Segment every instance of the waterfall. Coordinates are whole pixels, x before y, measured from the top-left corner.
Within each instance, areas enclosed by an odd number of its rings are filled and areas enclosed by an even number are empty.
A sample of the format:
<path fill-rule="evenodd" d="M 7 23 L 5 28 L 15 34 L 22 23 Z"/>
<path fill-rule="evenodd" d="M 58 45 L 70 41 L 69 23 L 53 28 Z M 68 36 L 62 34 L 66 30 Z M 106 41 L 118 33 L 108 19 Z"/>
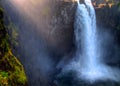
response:
<path fill-rule="evenodd" d="M 77 71 L 77 76 L 78 78 L 86 80 L 92 83 L 96 81 L 96 80 L 100 80 L 104 81 L 109 80 L 119 82 L 120 80 L 120 71 L 119 69 L 108 66 L 103 63 L 101 59 L 102 58 L 100 45 L 97 33 L 96 22 L 96 17 L 94 8 L 92 4 L 91 0 L 84 0 L 84 2 L 82 3 L 79 2 L 79 0 L 78 1 L 78 4 L 76 12 L 74 28 L 75 38 L 75 42 L 77 49 L 75 57 L 73 58 L 76 58 L 72 60 L 72 62 L 64 67 L 62 71 L 63 73 L 67 71 L 73 70 Z"/>
<path fill-rule="evenodd" d="M 97 79 L 98 77 L 102 77 L 102 73 L 100 71 L 100 66 L 99 68 L 100 60 L 100 55 L 97 37 L 96 24 L 96 19 L 94 7 L 93 8 L 92 4 L 90 0 L 85 0 L 84 4 L 82 4 L 78 3 L 78 6 L 76 14 L 75 31 L 76 42 L 77 50 L 77 55 L 79 59 L 79 55 L 81 51 L 80 50 L 80 46 L 82 49 L 82 59 L 80 59 L 80 64 L 82 67 L 81 72 L 83 77 L 87 78 L 88 76 L 92 81 L 95 77 Z"/>
<path fill-rule="evenodd" d="M 97 60 L 99 56 L 99 52 L 98 54 L 97 49 L 98 49 L 97 44 L 98 44 L 96 38 L 97 40 L 96 35 L 96 21 L 95 12 L 90 0 L 85 0 L 85 5 L 83 4 L 79 4 L 78 2 L 78 8 L 76 13 L 75 32 L 76 41 L 76 45 L 78 49 L 78 55 L 80 51 L 80 46 L 82 46 L 83 56 L 85 57 L 87 57 L 83 59 L 83 63 L 81 64 L 84 64 L 85 67 L 85 64 L 88 68 L 93 70 L 95 69 L 95 65 L 99 64 L 98 63 L 98 60 Z M 86 64 L 86 60 L 87 58 L 87 63 Z M 81 39 L 82 36 L 82 41 Z M 82 32 L 81 30 L 82 28 Z"/>
<path fill-rule="evenodd" d="M 50 75 L 51 75 L 53 70 L 54 70 L 53 65 L 54 63 L 50 58 L 47 52 L 46 42 L 45 44 L 43 40 L 42 42 L 42 37 L 44 36 L 48 37 L 47 34 L 50 31 L 47 28 L 46 22 L 48 22 L 49 18 L 45 17 L 46 13 L 46 6 L 47 0 L 28 0 L 30 1 L 24 0 L 3 0 L 2 2 L 5 9 L 9 14 L 7 15 L 11 14 L 10 16 L 16 25 L 17 23 L 20 28 L 18 31 L 20 34 L 20 43 L 22 46 L 22 53 L 25 53 L 25 58 L 22 60 L 24 64 L 23 65 L 25 66 L 26 72 L 29 77 L 28 76 L 29 82 L 32 86 L 33 84 L 37 86 L 39 83 L 39 86 L 40 86 L 42 81 L 44 85 L 45 86 L 49 86 L 45 84 L 48 83 L 51 78 Z M 97 80 L 110 80 L 118 82 L 120 82 L 120 70 L 117 68 L 108 66 L 101 60 L 102 58 L 101 52 L 102 50 L 100 47 L 100 45 L 97 32 L 95 11 L 93 6 L 91 0 L 85 0 L 82 3 L 78 0 L 77 0 L 78 4 L 76 12 L 74 27 L 75 39 L 75 44 L 77 48 L 76 53 L 73 60 L 67 65 L 64 66 L 62 63 L 57 66 L 62 65 L 62 73 L 72 70 L 76 71 L 77 73 L 77 78 L 80 79 L 91 82 L 92 83 L 96 81 Z M 15 17 L 13 12 L 15 11 L 16 15 L 19 14 L 19 17 Z M 38 83 L 37 85 L 33 83 Z"/>

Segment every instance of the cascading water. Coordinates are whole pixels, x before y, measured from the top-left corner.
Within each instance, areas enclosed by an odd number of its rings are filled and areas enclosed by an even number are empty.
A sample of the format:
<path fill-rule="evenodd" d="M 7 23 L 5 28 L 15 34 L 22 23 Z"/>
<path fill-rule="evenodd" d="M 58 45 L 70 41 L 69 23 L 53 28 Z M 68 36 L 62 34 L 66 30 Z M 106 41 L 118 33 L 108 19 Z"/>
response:
<path fill-rule="evenodd" d="M 78 5 L 76 13 L 75 24 L 75 41 L 77 49 L 75 58 L 78 60 L 74 60 L 68 65 L 63 68 L 62 72 L 64 72 L 68 71 L 73 70 L 77 71 L 78 77 L 78 78 L 86 80 L 92 83 L 96 81 L 97 80 L 110 80 L 118 82 L 120 81 L 120 71 L 119 69 L 110 67 L 104 64 L 101 59 L 102 53 L 101 54 L 100 43 L 97 41 L 99 40 L 97 36 L 96 21 L 96 17 L 94 7 L 93 8 L 91 0 L 84 0 L 83 4 L 82 2 L 81 4 L 79 0 L 78 1 Z"/>
<path fill-rule="evenodd" d="M 84 0 L 84 3 L 81 4 L 78 0 L 78 4 L 75 21 L 75 41 L 77 49 L 76 55 L 74 58 L 76 59 L 69 64 L 63 68 L 62 72 L 67 72 L 65 71 L 73 70 L 77 71 L 78 78 L 87 80 L 91 82 L 93 82 L 97 80 L 107 80 L 120 81 L 120 71 L 119 69 L 110 67 L 101 62 L 101 50 L 99 46 L 100 45 L 98 41 L 97 34 L 96 24 L 95 11 L 92 5 L 91 0 Z M 48 57 L 43 52 L 47 50 L 42 51 L 44 47 L 40 47 L 40 43 L 41 43 L 42 46 L 43 43 L 40 42 L 39 43 L 40 39 L 35 33 L 32 32 L 32 26 L 31 29 L 24 27 L 21 23 L 21 27 L 19 31 L 20 33 L 21 31 L 21 36 L 22 40 L 21 43 L 25 46 L 24 48 L 25 50 L 28 54 L 31 59 L 26 59 L 25 64 L 24 64 L 26 68 L 27 72 L 30 77 L 29 78 L 32 84 L 35 83 L 33 79 L 34 79 L 35 76 L 35 80 L 39 85 L 39 79 L 41 79 L 41 75 L 46 78 L 42 78 L 43 82 L 47 80 L 48 77 L 50 72 L 52 68 L 51 60 L 48 60 Z M 26 1 L 28 0 L 3 0 L 3 3 L 9 3 L 4 5 L 5 7 L 9 4 L 11 8 L 20 13 L 20 14 L 25 20 L 29 19 L 29 20 L 34 22 L 35 26 L 38 26 L 38 29 L 35 29 L 42 34 L 42 32 L 46 33 L 48 30 L 43 28 L 42 25 L 45 26 L 41 20 L 44 20 L 43 16 L 42 18 L 42 13 L 45 14 L 44 9 L 42 8 L 46 8 L 47 5 L 45 5 L 41 4 L 42 0 L 36 0 L 37 1 L 32 0 Z M 32 74 L 28 72 L 30 71 L 28 70 L 33 71 Z M 10 10 L 6 8 L 7 12 L 8 11 Z M 14 20 L 13 14 L 10 16 L 12 16 Z M 48 85 L 44 85 L 42 86 L 46 86 Z M 28 40 L 31 39 L 33 40 Z M 31 67 L 29 66 L 32 65 Z M 39 12 L 38 10 L 39 8 Z M 77 58 L 77 62 L 76 60 Z M 42 69 L 42 73 L 41 71 Z M 37 76 L 37 80 L 36 78 Z"/>
<path fill-rule="evenodd" d="M 87 76 L 91 77 L 91 73 L 92 75 L 92 76 L 96 77 L 96 73 L 98 73 L 98 69 L 96 67 L 98 66 L 99 62 L 98 63 L 99 55 L 98 50 L 99 48 L 97 46 L 98 42 L 97 44 L 96 26 L 96 18 L 94 9 L 90 0 L 85 0 L 85 4 L 80 4 L 78 0 L 78 7 L 76 15 L 75 29 L 76 45 L 78 50 L 77 52 L 79 53 L 77 53 L 79 56 L 80 48 L 78 47 L 82 46 L 82 52 L 83 50 L 82 57 L 83 57 L 81 65 L 83 65 L 85 68 L 82 69 L 82 74 L 85 75 L 87 74 Z M 81 30 L 82 28 L 82 32 Z"/>

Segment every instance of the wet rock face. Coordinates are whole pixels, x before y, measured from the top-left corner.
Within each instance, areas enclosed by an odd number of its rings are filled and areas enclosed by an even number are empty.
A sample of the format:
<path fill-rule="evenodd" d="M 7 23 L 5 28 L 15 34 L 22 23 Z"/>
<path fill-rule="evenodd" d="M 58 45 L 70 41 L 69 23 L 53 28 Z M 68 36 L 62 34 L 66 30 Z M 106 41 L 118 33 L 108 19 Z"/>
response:
<path fill-rule="evenodd" d="M 51 45 L 57 49 L 59 49 L 60 53 L 65 53 L 70 51 L 72 46 L 73 46 L 74 30 L 74 20 L 76 8 L 77 4 L 71 1 L 67 2 L 68 1 L 56 1 L 54 6 L 51 18 L 51 30 L 49 34 Z"/>
<path fill-rule="evenodd" d="M 105 40 L 104 43 L 101 44 L 106 47 L 106 51 L 104 51 L 104 54 L 107 53 L 107 55 L 103 57 L 106 59 L 104 59 L 107 64 L 111 66 L 115 66 L 120 67 L 120 60 L 119 56 L 120 58 L 119 50 L 120 52 L 119 46 L 120 48 L 120 15 L 119 17 L 120 11 L 118 9 L 117 5 L 113 5 L 111 8 L 107 6 L 103 7 L 99 9 L 96 9 L 96 13 L 97 21 L 98 29 L 100 34 L 105 34 L 101 36 L 103 37 L 104 36 L 103 40 L 106 36 L 106 40 L 108 40 L 105 44 Z"/>

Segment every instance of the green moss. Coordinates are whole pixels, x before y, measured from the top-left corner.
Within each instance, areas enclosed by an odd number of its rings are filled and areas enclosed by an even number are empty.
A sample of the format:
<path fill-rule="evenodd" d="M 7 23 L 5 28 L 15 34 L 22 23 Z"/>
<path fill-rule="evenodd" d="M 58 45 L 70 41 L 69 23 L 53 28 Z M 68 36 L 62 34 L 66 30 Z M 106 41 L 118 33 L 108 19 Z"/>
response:
<path fill-rule="evenodd" d="M 3 77 L 8 77 L 8 72 L 2 71 L 1 70 L 0 75 Z"/>
<path fill-rule="evenodd" d="M 10 28 L 5 26 L 4 23 L 2 15 L 3 17 L 3 10 L 4 9 L 0 8 L 0 86 L 26 86 L 27 82 L 27 79 L 25 74 L 24 69 L 22 65 L 19 61 L 13 54 L 11 49 L 9 40 L 12 40 L 10 39 L 14 40 L 16 39 L 18 35 L 14 29 L 13 31 L 14 25 L 13 27 L 11 23 L 10 26 Z M 9 34 L 7 32 L 7 28 L 12 29 L 12 38 L 10 38 Z"/>
<path fill-rule="evenodd" d="M 8 73 L 4 71 L 1 71 L 0 74 L 0 86 L 8 86 Z"/>

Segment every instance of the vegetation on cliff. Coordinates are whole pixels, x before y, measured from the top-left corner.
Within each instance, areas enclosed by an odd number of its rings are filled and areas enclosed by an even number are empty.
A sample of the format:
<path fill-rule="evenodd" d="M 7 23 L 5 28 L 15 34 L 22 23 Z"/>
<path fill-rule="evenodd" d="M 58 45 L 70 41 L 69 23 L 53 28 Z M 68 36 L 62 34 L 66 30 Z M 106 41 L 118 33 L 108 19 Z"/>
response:
<path fill-rule="evenodd" d="M 27 79 L 22 65 L 18 60 L 13 54 L 10 46 L 10 41 L 9 43 L 10 38 L 7 32 L 8 28 L 8 27 L 4 25 L 3 14 L 4 10 L 0 7 L 0 86 L 26 86 L 27 84 Z"/>

